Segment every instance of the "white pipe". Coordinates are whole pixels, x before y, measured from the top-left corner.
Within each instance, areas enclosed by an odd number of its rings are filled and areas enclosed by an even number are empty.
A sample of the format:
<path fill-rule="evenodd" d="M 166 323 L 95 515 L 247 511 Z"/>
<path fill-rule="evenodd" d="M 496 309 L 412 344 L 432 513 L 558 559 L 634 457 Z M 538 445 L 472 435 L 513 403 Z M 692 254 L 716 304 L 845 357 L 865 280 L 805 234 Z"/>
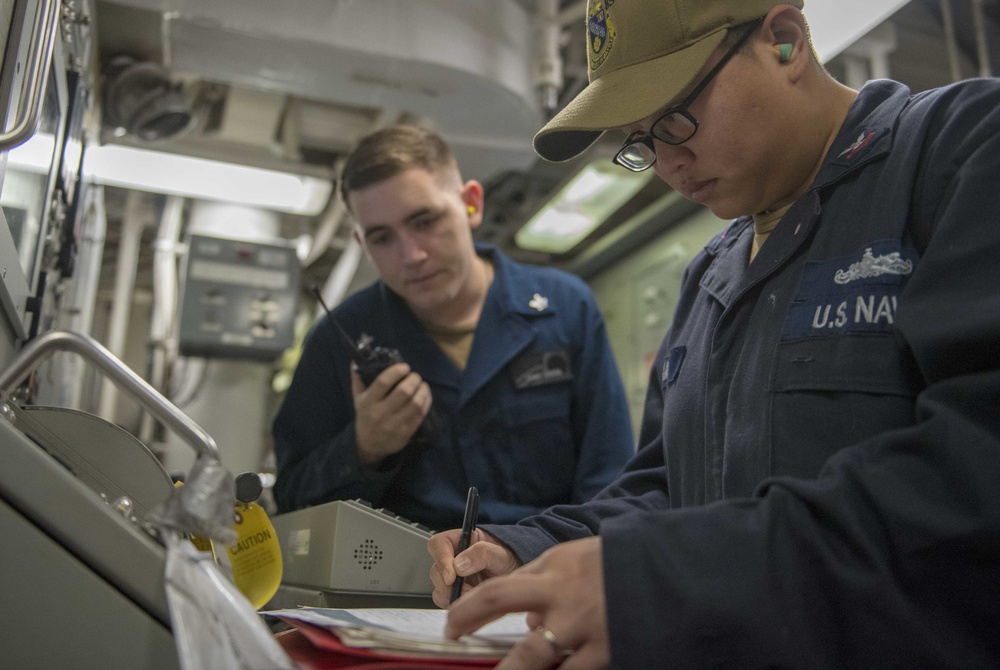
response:
<path fill-rule="evenodd" d="M 558 17 L 559 24 L 565 27 L 572 26 L 575 30 L 581 24 L 586 23 L 587 9 L 587 3 L 585 0 L 567 7 L 560 11 Z"/>
<path fill-rule="evenodd" d="M 869 78 L 865 59 L 858 55 L 845 53 L 842 58 L 845 69 L 845 79 L 844 83 L 849 87 L 856 90 L 861 89 Z"/>
<path fill-rule="evenodd" d="M 332 309 L 343 300 L 358 267 L 362 254 L 362 248 L 352 234 L 349 243 L 338 258 L 330 275 L 321 290 L 321 294 L 326 305 Z M 319 320 L 326 312 L 321 305 L 317 305 L 315 318 Z"/>
<path fill-rule="evenodd" d="M 962 77 L 960 63 L 960 59 L 956 41 L 953 14 L 951 8 L 950 0 L 940 0 L 944 38 L 948 55 L 951 77 L 952 82 L 960 81 Z"/>
<path fill-rule="evenodd" d="M 151 355 L 149 382 L 157 391 L 166 394 L 166 371 L 173 360 L 176 344 L 172 337 L 178 300 L 177 251 L 182 225 L 184 198 L 171 196 L 166 199 L 154 246 L 153 267 L 153 301 L 152 305 L 149 342 Z M 147 446 L 151 445 L 154 434 L 155 423 L 151 414 L 147 412 L 143 415 L 138 438 Z"/>
<path fill-rule="evenodd" d="M 872 79 L 888 79 L 890 75 L 888 52 L 883 50 L 873 51 L 870 57 L 870 70 Z"/>
<path fill-rule="evenodd" d="M 972 0 L 973 20 L 975 31 L 978 61 L 979 61 L 979 76 L 984 78 L 991 77 L 991 68 L 986 30 L 986 21 L 983 6 L 983 0 Z"/>
<path fill-rule="evenodd" d="M 534 69 L 534 82 L 542 109 L 548 116 L 552 116 L 558 105 L 558 94 L 563 84 L 562 63 L 560 48 L 561 27 L 558 21 L 558 0 L 537 0 L 536 23 L 536 49 Z"/>
<path fill-rule="evenodd" d="M 310 248 L 306 256 L 302 261 L 302 267 L 308 267 L 318 260 L 329 248 L 335 236 L 345 217 L 346 209 L 342 201 L 337 194 L 333 192 L 328 206 L 319 223 Z"/>
<path fill-rule="evenodd" d="M 96 299 L 106 230 L 103 187 L 95 186 L 87 191 L 77 214 L 80 225 L 80 241 L 73 275 L 65 283 L 65 291 L 58 300 L 57 329 L 89 334 L 91 327 Z M 91 411 L 92 407 L 84 405 L 84 383 L 89 376 L 86 362 L 78 356 L 58 350 L 51 358 L 39 367 L 39 371 L 48 369 L 48 384 L 39 386 L 38 402 L 42 404 Z"/>
<path fill-rule="evenodd" d="M 91 185 L 86 193 L 80 239 L 76 263 L 76 274 L 68 296 L 68 308 L 70 312 L 67 329 L 90 336 L 96 303 L 107 229 L 107 219 L 103 186 Z M 91 409 L 83 407 L 85 369 L 80 357 L 72 357 L 72 369 L 67 370 L 73 380 L 68 385 L 66 407 L 80 409 Z"/>
<path fill-rule="evenodd" d="M 310 248 L 305 257 L 300 259 L 303 267 L 308 267 L 318 260 L 330 246 L 336 232 L 345 220 L 346 214 L 346 207 L 339 196 L 337 187 L 345 160 L 339 158 L 335 163 L 333 169 L 337 178 L 326 209 L 322 215 Z"/>
<path fill-rule="evenodd" d="M 140 244 L 144 223 L 141 216 L 141 208 L 144 195 L 138 191 L 130 190 L 127 195 L 122 226 L 122 232 L 117 252 L 115 285 L 106 344 L 107 349 L 118 359 L 124 359 L 125 344 L 138 262 Z M 102 385 L 101 397 L 98 414 L 114 424 L 118 393 L 117 388 L 110 380 L 105 379 Z"/>

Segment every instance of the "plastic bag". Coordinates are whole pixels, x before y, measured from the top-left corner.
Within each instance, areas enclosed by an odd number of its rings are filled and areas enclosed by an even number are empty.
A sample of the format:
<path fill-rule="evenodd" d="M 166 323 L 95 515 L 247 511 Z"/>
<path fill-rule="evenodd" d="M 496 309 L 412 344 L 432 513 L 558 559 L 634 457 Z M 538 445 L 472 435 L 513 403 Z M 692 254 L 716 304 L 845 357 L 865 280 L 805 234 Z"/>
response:
<path fill-rule="evenodd" d="M 163 533 L 167 554 L 165 584 L 180 665 L 183 670 L 295 670 L 295 666 L 250 604 L 215 564 L 210 554 L 201 553 L 187 540 L 169 531 Z"/>

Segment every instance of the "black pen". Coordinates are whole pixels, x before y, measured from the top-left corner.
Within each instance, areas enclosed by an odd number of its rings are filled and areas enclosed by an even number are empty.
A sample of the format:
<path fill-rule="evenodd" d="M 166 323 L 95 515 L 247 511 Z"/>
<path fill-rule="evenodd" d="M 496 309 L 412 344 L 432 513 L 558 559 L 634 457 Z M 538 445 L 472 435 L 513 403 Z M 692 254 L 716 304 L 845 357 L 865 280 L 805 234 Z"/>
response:
<path fill-rule="evenodd" d="M 468 491 L 460 539 L 456 556 L 466 550 L 469 546 L 471 542 L 471 536 L 477 525 L 479 495 L 476 487 L 470 487 Z M 460 597 L 465 578 L 456 575 L 456 579 L 453 584 L 450 597 L 450 603 L 454 603 Z"/>

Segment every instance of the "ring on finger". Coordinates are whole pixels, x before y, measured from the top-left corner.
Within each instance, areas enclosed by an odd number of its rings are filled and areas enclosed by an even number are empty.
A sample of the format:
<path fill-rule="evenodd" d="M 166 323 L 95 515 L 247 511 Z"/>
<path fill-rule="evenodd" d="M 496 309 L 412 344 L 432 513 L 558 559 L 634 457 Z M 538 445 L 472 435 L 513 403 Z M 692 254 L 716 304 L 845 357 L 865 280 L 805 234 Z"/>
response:
<path fill-rule="evenodd" d="M 565 651 L 563 647 L 559 643 L 553 632 L 543 625 L 540 625 L 535 628 L 535 632 L 539 634 L 548 644 L 554 653 L 558 656 L 564 655 Z"/>

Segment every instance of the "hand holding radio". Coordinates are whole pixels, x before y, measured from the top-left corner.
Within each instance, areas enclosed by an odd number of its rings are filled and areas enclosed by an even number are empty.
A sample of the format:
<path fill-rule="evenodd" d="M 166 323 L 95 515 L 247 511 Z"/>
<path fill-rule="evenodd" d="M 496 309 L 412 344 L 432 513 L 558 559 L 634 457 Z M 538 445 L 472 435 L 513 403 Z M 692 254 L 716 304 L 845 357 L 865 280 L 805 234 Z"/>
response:
<path fill-rule="evenodd" d="M 356 420 L 356 439 L 359 456 L 364 464 L 373 465 L 402 450 L 409 444 L 421 447 L 431 442 L 437 429 L 437 420 L 431 409 L 431 395 L 429 387 L 418 374 L 410 369 L 397 349 L 373 345 L 372 338 L 363 333 L 356 343 L 338 323 L 324 301 L 318 287 L 313 287 L 312 291 L 350 352 L 353 363 L 351 373 Z"/>
<path fill-rule="evenodd" d="M 430 410 L 432 399 L 430 389 L 426 382 L 405 363 L 393 363 L 383 370 L 366 386 L 360 370 L 352 369 L 352 390 L 354 401 L 356 443 L 360 460 L 367 465 L 376 465 L 386 458 L 401 451 L 415 438 Z"/>

